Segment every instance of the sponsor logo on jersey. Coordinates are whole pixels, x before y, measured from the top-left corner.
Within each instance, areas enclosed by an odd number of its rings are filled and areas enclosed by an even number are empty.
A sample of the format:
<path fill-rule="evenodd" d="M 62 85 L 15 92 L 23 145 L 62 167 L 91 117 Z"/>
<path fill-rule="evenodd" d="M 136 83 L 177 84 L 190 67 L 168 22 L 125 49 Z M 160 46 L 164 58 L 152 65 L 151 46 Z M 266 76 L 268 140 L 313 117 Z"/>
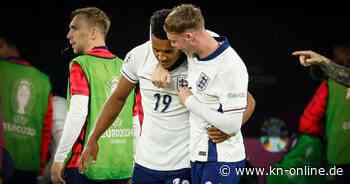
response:
<path fill-rule="evenodd" d="M 229 92 L 227 95 L 228 98 L 241 98 L 246 97 L 246 93 L 243 92 L 239 93 L 235 93 Z"/>

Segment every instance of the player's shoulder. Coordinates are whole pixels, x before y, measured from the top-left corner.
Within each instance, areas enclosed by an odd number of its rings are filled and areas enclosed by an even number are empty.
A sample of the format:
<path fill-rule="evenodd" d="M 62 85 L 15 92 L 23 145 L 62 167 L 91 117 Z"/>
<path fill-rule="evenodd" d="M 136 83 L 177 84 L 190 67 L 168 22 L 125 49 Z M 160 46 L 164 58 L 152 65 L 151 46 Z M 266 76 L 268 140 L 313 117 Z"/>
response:
<path fill-rule="evenodd" d="M 59 96 L 55 95 L 54 97 L 53 95 L 53 102 L 60 105 L 65 105 L 67 101 L 64 97 Z"/>
<path fill-rule="evenodd" d="M 225 64 L 233 65 L 238 64 L 243 64 L 243 60 L 242 59 L 236 51 L 235 49 L 230 46 L 224 51 L 222 59 Z"/>
<path fill-rule="evenodd" d="M 221 65 L 222 67 L 221 68 L 223 72 L 227 71 L 234 72 L 232 71 L 242 70 L 246 70 L 246 66 L 244 62 L 237 52 L 231 47 L 228 47 L 224 53 L 222 58 L 220 59 L 222 60 L 221 63 L 222 63 Z"/>
<path fill-rule="evenodd" d="M 144 62 L 148 54 L 149 56 L 150 48 L 150 42 L 148 41 L 135 47 L 129 51 L 126 55 L 124 59 L 124 63 L 133 64 L 131 65 L 137 64 L 135 65 L 140 65 L 140 63 Z"/>
<path fill-rule="evenodd" d="M 134 57 L 146 55 L 145 54 L 150 51 L 150 41 L 146 41 L 148 42 L 145 42 L 135 47 L 129 51 L 127 55 L 133 55 Z"/>
<path fill-rule="evenodd" d="M 82 54 L 78 56 L 77 56 L 71 60 L 73 61 L 72 62 L 82 61 L 89 60 L 87 59 L 91 58 L 91 56 L 86 54 Z"/>

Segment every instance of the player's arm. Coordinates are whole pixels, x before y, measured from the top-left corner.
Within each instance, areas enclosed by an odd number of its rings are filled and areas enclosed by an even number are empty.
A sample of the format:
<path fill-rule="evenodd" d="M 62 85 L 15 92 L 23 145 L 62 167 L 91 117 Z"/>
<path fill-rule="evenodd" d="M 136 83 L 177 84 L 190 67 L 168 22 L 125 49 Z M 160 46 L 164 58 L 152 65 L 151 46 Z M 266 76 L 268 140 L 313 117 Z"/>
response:
<path fill-rule="evenodd" d="M 209 127 L 207 130 L 208 135 L 211 140 L 215 143 L 219 143 L 225 141 L 235 135 L 233 134 L 227 134 L 218 129 L 214 127 Z M 256 104 L 254 97 L 248 91 L 248 102 L 247 109 L 243 114 L 243 125 L 249 120 L 253 113 L 255 109 L 255 102 Z"/>
<path fill-rule="evenodd" d="M 300 58 L 299 59 L 300 64 L 306 67 L 309 66 L 316 64 L 326 64 L 330 63 L 330 59 L 326 58 L 326 57 L 319 54 L 313 51 L 307 50 L 309 51 L 296 51 L 291 54 Z"/>
<path fill-rule="evenodd" d="M 225 68 L 218 74 L 217 83 L 215 83 L 217 91 L 217 95 L 219 98 L 220 107 L 218 108 L 221 112 L 215 110 L 208 107 L 208 105 L 200 102 L 189 90 L 180 91 L 179 96 L 181 100 L 189 110 L 207 121 L 225 133 L 229 134 L 233 134 L 239 131 L 241 127 L 243 119 L 243 114 L 246 109 L 247 104 L 248 74 L 243 62 L 239 58 L 234 62 Z"/>
<path fill-rule="evenodd" d="M 62 136 L 64 125 L 67 113 L 67 103 L 65 98 L 58 96 L 54 96 L 53 99 L 53 120 L 52 135 L 52 139 L 53 145 L 57 146 L 55 147 L 53 147 L 52 150 L 56 150 L 59 142 Z"/>
<path fill-rule="evenodd" d="M 245 124 L 250 118 L 253 114 L 255 110 L 256 102 L 254 98 L 250 92 L 248 90 L 247 105 L 248 103 L 246 111 L 244 111 L 243 116 L 243 124 Z"/>
<path fill-rule="evenodd" d="M 329 63 L 321 65 L 321 68 L 326 74 L 330 79 L 334 80 L 339 83 L 349 88 L 350 86 L 350 68 L 340 65 L 337 64 L 333 62 L 329 62 Z"/>
<path fill-rule="evenodd" d="M 191 94 L 183 94 L 186 93 L 191 93 L 189 89 L 180 89 L 179 96 L 187 96 L 185 100 L 184 99 L 185 105 L 185 106 L 193 113 L 209 122 L 214 126 L 219 129 L 223 132 L 227 134 L 234 134 L 239 131 L 242 124 L 243 117 L 243 113 L 246 109 L 246 107 L 243 107 L 239 109 L 233 109 L 228 111 L 224 111 L 223 113 L 210 109 L 207 105 L 202 103 L 195 97 Z M 235 123 L 238 122 L 240 123 Z"/>
<path fill-rule="evenodd" d="M 71 96 L 68 110 L 63 129 L 62 136 L 60 141 L 54 158 L 55 162 L 63 162 L 71 149 L 74 143 L 78 137 L 84 125 L 88 112 L 88 108 L 90 91 L 88 86 L 88 82 L 86 77 L 79 64 L 73 63 L 70 69 L 70 76 L 69 80 L 70 84 L 69 92 Z"/>
<path fill-rule="evenodd" d="M 345 67 L 337 64 L 333 62 L 329 59 L 313 51 L 296 51 L 291 54 L 299 57 L 299 61 L 303 66 L 307 66 L 314 65 L 316 64 L 321 66 L 321 69 L 325 72 L 328 77 L 334 80 L 347 87 L 350 87 L 350 68 Z"/>
<path fill-rule="evenodd" d="M 49 146 L 52 141 L 51 130 L 52 130 L 53 122 L 53 102 L 52 104 L 53 98 L 51 93 L 48 98 L 48 107 L 47 111 L 45 115 L 43 129 L 42 128 L 42 133 L 40 159 L 40 175 L 43 175 L 45 170 L 45 167 L 48 161 L 49 150 Z"/>
<path fill-rule="evenodd" d="M 323 81 L 306 107 L 299 121 L 299 126 L 298 130 L 300 133 L 307 134 L 315 136 L 321 136 L 323 132 L 323 120 L 326 113 L 327 105 L 327 101 L 329 94 L 328 92 L 329 90 L 327 81 Z"/>
<path fill-rule="evenodd" d="M 78 137 L 85 123 L 86 118 L 88 113 L 89 95 L 90 94 L 88 82 L 86 77 L 79 64 L 73 63 L 70 69 L 69 79 L 70 87 L 69 92 L 71 96 L 69 106 L 61 139 L 57 148 L 54 159 L 54 163 L 51 167 L 51 179 L 54 184 L 64 182 L 63 178 L 64 162 L 68 154 Z"/>

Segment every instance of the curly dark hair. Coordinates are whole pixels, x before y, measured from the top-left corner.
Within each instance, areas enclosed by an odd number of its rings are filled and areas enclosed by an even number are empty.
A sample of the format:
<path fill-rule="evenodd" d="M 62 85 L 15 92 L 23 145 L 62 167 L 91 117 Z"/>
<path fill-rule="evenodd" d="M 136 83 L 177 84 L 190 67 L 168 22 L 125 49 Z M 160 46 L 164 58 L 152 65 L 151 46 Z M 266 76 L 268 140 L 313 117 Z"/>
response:
<path fill-rule="evenodd" d="M 162 10 L 155 11 L 151 17 L 150 20 L 151 28 L 151 32 L 154 36 L 158 38 L 158 39 L 167 40 L 167 36 L 166 33 L 163 28 L 165 20 L 168 15 L 171 11 L 171 9 L 160 9 Z"/>

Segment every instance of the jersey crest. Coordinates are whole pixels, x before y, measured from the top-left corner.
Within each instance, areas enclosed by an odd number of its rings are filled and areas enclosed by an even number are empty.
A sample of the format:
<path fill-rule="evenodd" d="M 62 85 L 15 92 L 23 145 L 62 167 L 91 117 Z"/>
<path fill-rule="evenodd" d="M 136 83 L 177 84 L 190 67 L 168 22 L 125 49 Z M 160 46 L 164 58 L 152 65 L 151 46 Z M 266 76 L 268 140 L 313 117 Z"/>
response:
<path fill-rule="evenodd" d="M 196 82 L 197 90 L 200 91 L 204 91 L 207 87 L 210 80 L 209 76 L 208 76 L 203 72 L 202 72 L 199 77 L 197 81 Z"/>
<path fill-rule="evenodd" d="M 187 76 L 188 75 L 178 75 L 176 78 L 176 88 L 178 91 L 180 87 L 188 87 L 188 81 L 186 80 Z"/>

